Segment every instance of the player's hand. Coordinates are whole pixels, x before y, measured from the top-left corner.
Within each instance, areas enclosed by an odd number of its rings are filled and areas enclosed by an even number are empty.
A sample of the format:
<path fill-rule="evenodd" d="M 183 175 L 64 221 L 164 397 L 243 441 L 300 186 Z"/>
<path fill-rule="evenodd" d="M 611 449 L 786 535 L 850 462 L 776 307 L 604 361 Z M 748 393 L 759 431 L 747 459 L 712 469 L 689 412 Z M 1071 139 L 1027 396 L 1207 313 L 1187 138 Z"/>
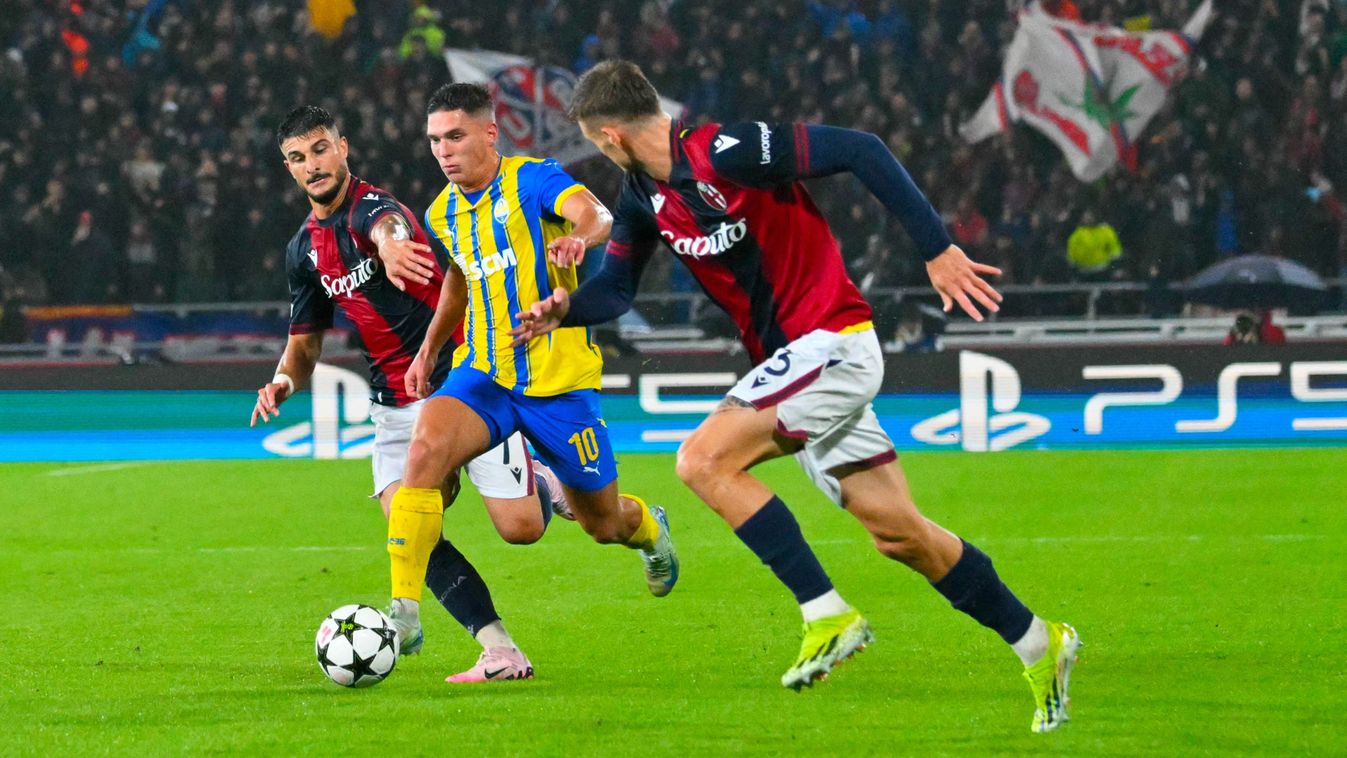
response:
<path fill-rule="evenodd" d="M 584 261 L 586 250 L 585 240 L 576 236 L 565 236 L 553 240 L 547 247 L 547 253 L 550 261 L 558 266 L 567 267 L 573 264 L 579 265 Z"/>
<path fill-rule="evenodd" d="M 425 351 L 419 350 L 413 360 L 406 373 L 404 382 L 406 393 L 419 400 L 427 397 L 430 393 L 430 375 L 434 364 Z"/>
<path fill-rule="evenodd" d="M 250 427 L 254 427 L 259 419 L 264 423 L 268 422 L 274 417 L 279 416 L 279 405 L 290 395 L 289 386 L 281 381 L 267 384 L 258 390 L 258 398 L 255 404 L 250 422 Z"/>
<path fill-rule="evenodd" d="M 516 318 L 521 324 L 510 331 L 513 338 L 511 347 L 517 347 L 528 342 L 536 337 L 544 335 L 556 329 L 569 311 L 569 293 L 563 288 L 557 287 L 548 298 L 536 302 L 526 311 L 516 314 Z"/>
<path fill-rule="evenodd" d="M 934 288 L 940 294 L 944 312 L 950 312 L 956 302 L 974 321 L 983 322 L 983 316 L 974 301 L 992 313 L 998 312 L 1002 296 L 981 275 L 998 276 L 1003 272 L 998 268 L 974 262 L 956 245 L 950 245 L 946 250 L 926 264 L 928 274 Z"/>
<path fill-rule="evenodd" d="M 437 272 L 436 265 L 429 246 L 411 240 L 395 239 L 385 241 L 378 251 L 379 256 L 383 262 L 386 276 L 398 289 L 405 291 L 408 281 L 420 284 L 428 284 Z"/>

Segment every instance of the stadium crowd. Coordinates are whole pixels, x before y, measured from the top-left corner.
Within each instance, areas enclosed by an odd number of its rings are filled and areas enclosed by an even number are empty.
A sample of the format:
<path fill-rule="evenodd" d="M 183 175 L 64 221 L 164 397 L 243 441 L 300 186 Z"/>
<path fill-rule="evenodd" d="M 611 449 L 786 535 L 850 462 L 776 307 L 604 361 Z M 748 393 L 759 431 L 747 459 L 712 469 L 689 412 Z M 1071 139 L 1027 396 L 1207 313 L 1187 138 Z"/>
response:
<path fill-rule="evenodd" d="M 608 57 L 628 57 L 642 64 L 661 93 L 684 102 L 688 121 L 801 120 L 861 128 L 883 137 L 945 216 L 954 239 L 974 256 L 1005 268 L 1003 282 L 1172 281 L 1236 252 L 1264 252 L 1298 259 L 1326 276 L 1343 276 L 1347 149 L 1347 89 L 1347 1 L 1226 0 L 1197 50 L 1196 64 L 1143 136 L 1139 168 L 1085 186 L 1072 177 L 1056 148 L 1027 128 L 971 147 L 956 132 L 986 95 L 1015 27 L 1006 0 L 589 0 L 527 0 L 505 6 L 462 0 L 365 0 L 332 38 L 315 32 L 304 4 L 275 0 L 204 2 L 185 0 L 14 0 L 0 19 L 0 282 L 8 302 L 59 303 L 285 300 L 282 251 L 305 211 L 276 151 L 273 128 L 290 106 L 313 101 L 334 111 L 352 143 L 352 170 L 417 206 L 430 199 L 444 180 L 422 146 L 425 95 L 450 76 L 440 51 L 447 46 L 505 50 L 578 71 Z M 851 178 L 831 178 L 816 194 L 838 230 L 849 265 L 864 288 L 924 283 L 924 272 L 894 220 Z M 1052 12 L 1106 23 L 1178 28 L 1197 4 L 1188 0 L 1053 0 Z M 600 161 L 581 172 L 602 198 L 612 199 L 617 177 Z M 690 286 L 671 266 L 670 287 Z"/>

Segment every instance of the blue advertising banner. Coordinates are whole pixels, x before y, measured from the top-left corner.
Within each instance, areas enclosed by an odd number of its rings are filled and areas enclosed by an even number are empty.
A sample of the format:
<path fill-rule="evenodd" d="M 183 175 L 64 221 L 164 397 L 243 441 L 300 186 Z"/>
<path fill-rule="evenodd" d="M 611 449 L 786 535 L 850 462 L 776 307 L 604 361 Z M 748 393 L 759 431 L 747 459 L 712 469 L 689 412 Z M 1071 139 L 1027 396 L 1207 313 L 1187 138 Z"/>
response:
<path fill-rule="evenodd" d="M 1112 352 L 1110 363 L 1069 362 L 1069 351 L 993 355 L 969 351 L 902 365 L 902 377 L 875 399 L 876 414 L 900 451 L 941 450 L 988 452 L 1015 449 L 1083 449 L 1206 446 L 1266 446 L 1347 445 L 1347 360 L 1325 360 L 1323 350 L 1274 356 L 1217 352 L 1202 366 L 1130 360 L 1154 357 L 1154 351 Z M 186 366 L 167 368 L 155 383 L 165 389 L 0 389 L 0 461 L 92 461 L 293 457 L 334 459 L 369 457 L 373 440 L 367 382 L 359 369 L 324 364 L 316 371 L 311 390 L 283 405 L 283 414 L 267 426 L 247 427 L 256 392 L 250 389 L 170 389 L 174 373 L 221 370 Z M 616 452 L 673 451 L 742 373 L 724 357 L 682 363 L 707 371 L 640 371 L 642 363 L 610 364 L 603 403 L 606 423 Z M 265 378 L 265 369 L 252 364 L 234 373 Z M 1049 363 L 1054 377 L 1037 376 Z M 226 383 L 241 388 L 246 380 L 231 378 Z"/>

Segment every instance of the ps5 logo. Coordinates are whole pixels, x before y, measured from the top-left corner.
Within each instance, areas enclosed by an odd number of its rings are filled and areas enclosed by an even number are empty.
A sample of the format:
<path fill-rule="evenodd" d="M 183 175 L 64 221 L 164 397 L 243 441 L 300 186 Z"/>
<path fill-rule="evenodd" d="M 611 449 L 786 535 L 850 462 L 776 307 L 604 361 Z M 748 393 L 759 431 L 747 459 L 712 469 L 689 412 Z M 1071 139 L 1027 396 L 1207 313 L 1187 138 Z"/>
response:
<path fill-rule="evenodd" d="M 960 353 L 960 407 L 924 420 L 913 426 L 911 433 L 916 440 L 935 445 L 961 444 L 963 450 L 975 452 L 1002 451 L 1038 437 L 1049 431 L 1051 422 L 1043 416 L 1015 410 L 1021 400 L 1021 385 L 1019 375 L 1010 364 L 997 358 L 970 351 Z"/>
<path fill-rule="evenodd" d="M 369 385 L 358 373 L 321 363 L 316 366 L 311 382 L 312 409 L 311 420 L 280 429 L 264 438 L 262 445 L 268 452 L 285 457 L 309 457 L 323 459 L 350 459 L 371 457 L 373 447 L 374 425 L 368 422 L 370 416 Z"/>

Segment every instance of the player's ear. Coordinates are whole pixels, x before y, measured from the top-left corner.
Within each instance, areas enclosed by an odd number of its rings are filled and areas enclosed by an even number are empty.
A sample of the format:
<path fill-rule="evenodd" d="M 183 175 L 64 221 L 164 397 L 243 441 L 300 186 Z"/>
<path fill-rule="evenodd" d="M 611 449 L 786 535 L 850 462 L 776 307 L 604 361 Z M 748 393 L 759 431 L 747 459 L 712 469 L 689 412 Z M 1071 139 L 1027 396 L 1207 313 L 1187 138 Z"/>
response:
<path fill-rule="evenodd" d="M 485 131 L 488 143 L 493 147 L 496 145 L 498 134 L 498 126 L 494 119 L 487 123 Z"/>
<path fill-rule="evenodd" d="M 621 147 L 624 143 L 622 132 L 615 126 L 610 125 L 601 127 L 599 131 L 606 139 L 609 143 L 616 147 Z"/>

